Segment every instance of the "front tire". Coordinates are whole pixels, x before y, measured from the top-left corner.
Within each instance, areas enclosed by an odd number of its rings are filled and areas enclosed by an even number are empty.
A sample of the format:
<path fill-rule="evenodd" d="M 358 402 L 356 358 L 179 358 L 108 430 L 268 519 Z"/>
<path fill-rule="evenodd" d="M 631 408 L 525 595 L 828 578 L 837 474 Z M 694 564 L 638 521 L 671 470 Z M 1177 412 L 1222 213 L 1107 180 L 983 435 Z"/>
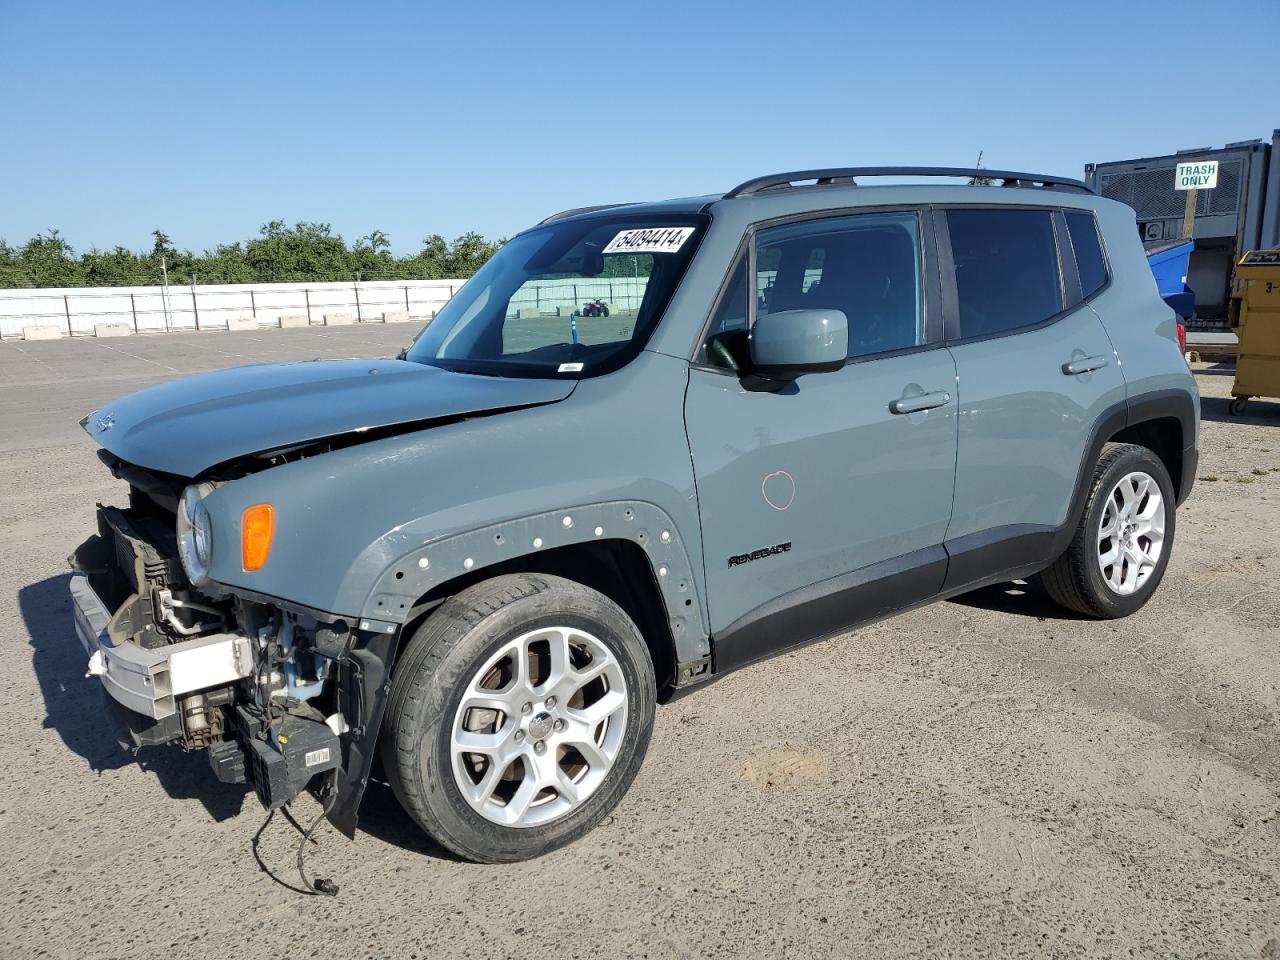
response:
<path fill-rule="evenodd" d="M 1054 564 L 1040 574 L 1040 580 L 1051 598 L 1063 607 L 1095 618 L 1112 619 L 1130 615 L 1146 604 L 1163 578 L 1172 550 L 1176 523 L 1175 498 L 1172 482 L 1162 461 L 1150 449 L 1132 444 L 1109 444 L 1096 464 L 1086 505 L 1070 545 Z"/>
<path fill-rule="evenodd" d="M 446 601 L 417 630 L 395 670 L 389 697 L 381 750 L 391 787 L 405 810 L 435 840 L 455 854 L 477 862 L 508 862 L 534 858 L 579 839 L 618 804 L 640 768 L 651 736 L 656 698 L 653 668 L 646 644 L 631 619 L 606 596 L 571 581 L 542 574 L 504 575 L 472 586 Z"/>

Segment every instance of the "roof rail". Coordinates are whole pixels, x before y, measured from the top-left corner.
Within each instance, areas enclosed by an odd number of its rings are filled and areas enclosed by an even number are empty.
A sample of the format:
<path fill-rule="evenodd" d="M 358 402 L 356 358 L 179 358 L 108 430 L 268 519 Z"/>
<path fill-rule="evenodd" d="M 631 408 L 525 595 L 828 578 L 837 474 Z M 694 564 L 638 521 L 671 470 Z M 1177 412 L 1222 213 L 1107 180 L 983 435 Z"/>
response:
<path fill-rule="evenodd" d="M 574 216 L 612 208 L 631 205 L 627 203 L 610 203 L 569 209 L 549 216 L 540 222 L 539 225 L 544 225 Z"/>
<path fill-rule="evenodd" d="M 977 168 L 917 167 L 865 167 L 831 168 L 797 171 L 760 177 L 742 183 L 724 195 L 724 199 L 757 195 L 771 190 L 789 188 L 799 181 L 816 180 L 815 186 L 856 185 L 856 177 L 908 176 L 913 177 L 979 177 L 996 181 L 1003 181 L 1002 186 L 1071 190 L 1091 194 L 1096 192 L 1080 180 L 1038 174 Z"/>

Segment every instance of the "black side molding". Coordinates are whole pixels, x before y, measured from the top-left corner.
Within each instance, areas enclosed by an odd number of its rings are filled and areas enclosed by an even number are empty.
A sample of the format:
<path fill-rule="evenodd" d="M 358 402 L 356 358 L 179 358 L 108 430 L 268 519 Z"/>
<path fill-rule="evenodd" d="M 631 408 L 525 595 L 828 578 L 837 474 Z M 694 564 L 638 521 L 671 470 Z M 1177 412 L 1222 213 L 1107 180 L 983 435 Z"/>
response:
<path fill-rule="evenodd" d="M 1013 524 L 981 531 L 947 541 L 945 547 L 949 560 L 946 578 L 942 591 L 944 595 L 976 589 L 982 586 L 1023 578 L 1041 570 L 1056 557 L 1055 547 L 1060 530 L 1051 526 L 1032 524 Z"/>
<path fill-rule="evenodd" d="M 716 636 L 713 651 L 715 674 L 721 675 L 767 658 L 791 648 L 805 645 L 932 599 L 941 589 L 947 566 L 947 552 L 939 545 L 918 550 L 801 588 L 767 602 L 746 613 Z"/>

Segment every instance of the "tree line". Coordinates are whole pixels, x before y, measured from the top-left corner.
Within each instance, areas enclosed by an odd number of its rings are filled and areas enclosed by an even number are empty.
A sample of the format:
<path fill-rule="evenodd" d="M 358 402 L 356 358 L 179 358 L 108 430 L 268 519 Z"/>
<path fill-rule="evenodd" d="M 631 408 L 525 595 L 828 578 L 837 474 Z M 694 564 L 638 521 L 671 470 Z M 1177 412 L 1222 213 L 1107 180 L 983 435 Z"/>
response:
<path fill-rule="evenodd" d="M 326 223 L 304 222 L 289 226 L 277 219 L 264 225 L 256 236 L 245 241 L 219 245 L 201 254 L 177 249 L 165 233 L 154 230 L 151 250 L 136 252 L 119 245 L 109 250 L 91 249 L 78 255 L 56 228 L 37 235 L 16 247 L 0 239 L 0 288 L 147 285 L 160 284 L 166 276 L 171 284 L 433 279 L 470 277 L 494 254 L 504 241 L 490 241 L 471 231 L 449 242 L 436 233 L 426 238 L 419 252 L 399 258 L 391 253 L 388 235 L 377 229 L 349 244 Z"/>

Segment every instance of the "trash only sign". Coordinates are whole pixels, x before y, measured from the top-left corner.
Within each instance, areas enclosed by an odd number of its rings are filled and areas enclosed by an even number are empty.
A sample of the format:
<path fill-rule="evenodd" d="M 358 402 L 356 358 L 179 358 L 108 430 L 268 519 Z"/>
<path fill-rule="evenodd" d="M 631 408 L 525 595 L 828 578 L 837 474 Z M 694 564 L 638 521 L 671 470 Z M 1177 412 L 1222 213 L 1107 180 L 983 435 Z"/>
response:
<path fill-rule="evenodd" d="M 1216 187 L 1218 173 L 1218 161 L 1203 161 L 1202 162 L 1180 163 L 1176 165 L 1175 184 L 1175 190 L 1211 189 Z"/>

